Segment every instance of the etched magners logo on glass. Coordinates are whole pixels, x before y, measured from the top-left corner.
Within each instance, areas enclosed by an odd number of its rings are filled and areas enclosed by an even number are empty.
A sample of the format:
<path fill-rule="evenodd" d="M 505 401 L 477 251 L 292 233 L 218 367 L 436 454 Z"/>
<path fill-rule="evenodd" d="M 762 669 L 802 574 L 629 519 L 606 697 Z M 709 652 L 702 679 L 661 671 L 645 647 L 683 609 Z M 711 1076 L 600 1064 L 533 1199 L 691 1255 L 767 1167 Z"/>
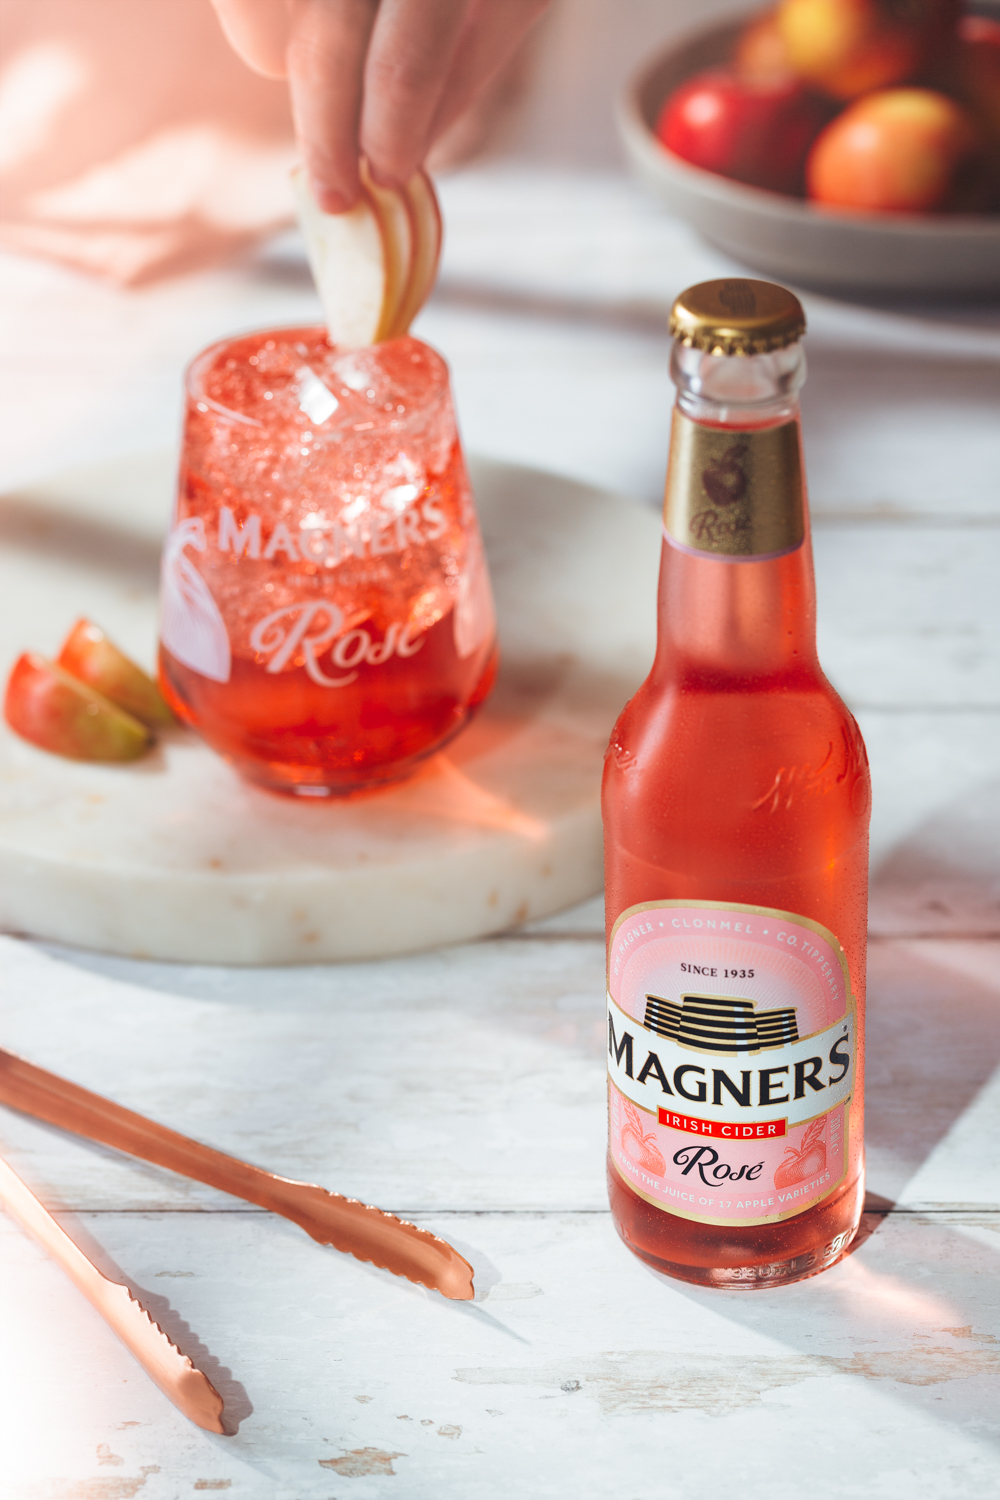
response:
<path fill-rule="evenodd" d="M 843 952 L 835 935 L 801 917 L 761 907 L 666 902 L 645 904 L 625 913 L 614 928 L 609 953 L 608 1042 L 610 1145 L 613 1165 L 638 1195 L 668 1212 L 709 1223 L 767 1223 L 800 1213 L 833 1192 L 844 1179 L 855 1072 L 855 1007 Z"/>

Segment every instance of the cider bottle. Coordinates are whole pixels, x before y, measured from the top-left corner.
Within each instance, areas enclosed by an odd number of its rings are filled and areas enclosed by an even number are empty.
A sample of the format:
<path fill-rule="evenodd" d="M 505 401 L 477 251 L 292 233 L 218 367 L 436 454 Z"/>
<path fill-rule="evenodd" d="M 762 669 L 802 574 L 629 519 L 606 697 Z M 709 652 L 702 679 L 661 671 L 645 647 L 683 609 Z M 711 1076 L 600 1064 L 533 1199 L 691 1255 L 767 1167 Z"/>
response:
<path fill-rule="evenodd" d="M 609 1194 L 615 1226 L 628 1248 L 661 1272 L 704 1285 L 757 1288 L 800 1279 L 835 1263 L 855 1235 L 863 1205 L 863 1039 L 870 783 L 863 740 L 851 714 L 823 675 L 816 655 L 814 578 L 801 454 L 798 393 L 804 378 L 804 313 L 791 292 L 760 280 L 703 282 L 682 294 L 671 312 L 672 374 L 677 389 L 666 488 L 658 606 L 658 647 L 651 673 L 618 719 L 607 754 L 603 784 L 608 952 Z"/>

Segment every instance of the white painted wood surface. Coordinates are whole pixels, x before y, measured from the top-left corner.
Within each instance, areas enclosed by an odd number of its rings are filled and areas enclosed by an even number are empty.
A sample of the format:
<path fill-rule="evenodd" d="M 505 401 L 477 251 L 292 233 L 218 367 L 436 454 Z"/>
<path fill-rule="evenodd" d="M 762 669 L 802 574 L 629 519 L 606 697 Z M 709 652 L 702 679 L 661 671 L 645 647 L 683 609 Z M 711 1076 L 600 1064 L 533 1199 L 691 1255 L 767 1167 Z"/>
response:
<path fill-rule="evenodd" d="M 420 1223 L 457 1241 L 494 1278 L 484 1301 L 459 1306 L 314 1247 L 291 1228 L 256 1214 L 107 1214 L 65 1217 L 81 1240 L 97 1242 L 111 1271 L 127 1262 L 129 1275 L 178 1338 L 185 1340 L 242 1421 L 236 1436 L 213 1438 L 194 1429 L 124 1362 L 112 1334 L 28 1243 L 3 1226 L 6 1262 L 26 1291 L 7 1318 L 22 1364 L 7 1409 L 13 1431 L 34 1423 L 38 1390 L 46 1390 L 46 1464 L 7 1469 L 17 1494 L 173 1499 L 209 1488 L 265 1500 L 530 1496 L 539 1500 L 657 1493 L 700 1500 L 729 1492 L 772 1497 L 885 1495 L 890 1500 L 959 1500 L 992 1493 L 999 1473 L 994 1446 L 997 1322 L 984 1318 L 978 1295 L 983 1271 L 1000 1248 L 992 1216 L 897 1215 L 867 1219 L 865 1246 L 825 1275 L 773 1297 L 706 1292 L 657 1278 L 621 1248 L 605 1214 L 429 1216 Z M 38 1470 L 76 1482 L 35 1487 Z"/>
<path fill-rule="evenodd" d="M 654 1278 L 615 1241 L 603 1189 L 602 917 L 599 899 L 486 942 L 375 963 L 258 970 L 149 963 L 9 939 L 0 946 L 4 1044 L 214 1144 L 406 1213 L 455 1240 L 476 1266 L 480 1301 L 461 1309 L 316 1246 L 292 1226 L 2 1110 L 0 1148 L 108 1270 L 125 1277 L 225 1391 L 240 1431 L 218 1440 L 191 1429 L 154 1390 L 63 1278 L 10 1224 L 0 1224 L 6 1470 L 14 1500 L 166 1500 L 210 1490 L 287 1500 L 501 1500 L 504 1496 L 796 1500 L 805 1492 L 822 1500 L 959 1500 L 998 1489 L 997 1274 L 1000 1245 L 1000 683 L 996 655 L 996 553 L 1000 522 L 1000 318 L 994 308 L 858 307 L 812 296 L 804 420 L 815 525 L 822 659 L 862 721 L 875 781 L 869 1047 L 869 1213 L 862 1242 L 838 1268 L 794 1287 L 752 1295 L 704 1292 Z M 444 184 L 449 236 L 444 281 L 419 330 L 451 360 L 466 446 L 655 501 L 662 482 L 670 399 L 665 313 L 677 290 L 732 267 L 616 177 L 566 168 L 580 96 L 544 169 L 508 159 Z M 31 263 L 7 263 L 15 354 L 8 362 L 7 489 L 73 464 L 164 446 L 174 439 L 181 363 L 197 347 L 236 328 L 316 315 L 300 252 L 290 239 L 244 265 L 124 295 Z M 573 38 L 570 11 L 598 27 L 598 0 L 564 0 L 553 36 Z M 668 13 L 644 0 L 616 27 Z"/>

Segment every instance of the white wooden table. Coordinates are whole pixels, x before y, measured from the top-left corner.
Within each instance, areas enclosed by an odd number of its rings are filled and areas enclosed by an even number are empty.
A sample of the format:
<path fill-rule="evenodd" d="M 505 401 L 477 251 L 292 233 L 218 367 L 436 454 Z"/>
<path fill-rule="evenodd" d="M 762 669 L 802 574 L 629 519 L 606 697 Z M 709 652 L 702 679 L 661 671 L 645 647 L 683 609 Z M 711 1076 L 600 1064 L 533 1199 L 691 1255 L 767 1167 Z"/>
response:
<path fill-rule="evenodd" d="M 0 1109 L 0 1148 L 104 1269 L 126 1281 L 221 1390 L 237 1432 L 222 1439 L 199 1433 L 166 1403 L 56 1267 L 1 1218 L 4 1461 L 12 1500 L 168 1500 L 206 1490 L 279 1500 L 498 1500 L 502 1496 L 825 1497 L 964 1497 L 1000 1487 L 997 1292 L 1000 1215 L 1000 624 L 1000 317 L 987 310 L 853 308 L 811 296 L 805 425 L 816 529 L 822 660 L 858 714 L 871 752 L 875 790 L 869 1044 L 869 1209 L 854 1253 L 821 1278 L 757 1295 L 703 1291 L 655 1277 L 617 1243 L 604 1195 L 603 933 L 600 901 L 495 940 L 379 963 L 272 971 L 149 964 L 0 938 L 3 1045 L 231 1153 L 378 1203 L 450 1238 L 476 1266 L 477 1302 L 459 1306 L 315 1245 L 290 1224 Z M 504 165 L 459 175 L 444 187 L 450 242 L 442 288 L 418 329 L 451 360 L 467 446 L 572 474 L 656 504 L 664 467 L 670 398 L 665 311 L 682 286 L 731 267 L 617 177 Z M 298 247 L 289 239 L 252 261 L 126 296 L 45 266 L 8 262 L 8 487 L 69 463 L 162 446 L 174 437 L 181 365 L 197 346 L 237 327 L 316 316 Z"/>

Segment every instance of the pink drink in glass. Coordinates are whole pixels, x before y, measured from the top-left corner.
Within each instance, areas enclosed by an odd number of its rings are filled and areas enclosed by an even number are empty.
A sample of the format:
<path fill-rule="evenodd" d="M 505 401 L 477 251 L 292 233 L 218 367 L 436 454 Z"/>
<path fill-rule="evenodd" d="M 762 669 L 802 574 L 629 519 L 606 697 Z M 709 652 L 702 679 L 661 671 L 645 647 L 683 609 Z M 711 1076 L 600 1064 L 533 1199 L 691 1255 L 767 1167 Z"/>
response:
<path fill-rule="evenodd" d="M 272 789 L 302 795 L 341 793 L 399 779 L 458 732 L 491 689 L 497 665 L 495 616 L 485 557 L 455 422 L 445 363 L 431 348 L 409 337 L 353 351 L 331 347 L 322 327 L 260 332 L 216 344 L 197 357 L 188 373 L 185 433 L 176 513 L 164 553 L 160 663 L 163 688 L 175 712 L 246 777 Z"/>

